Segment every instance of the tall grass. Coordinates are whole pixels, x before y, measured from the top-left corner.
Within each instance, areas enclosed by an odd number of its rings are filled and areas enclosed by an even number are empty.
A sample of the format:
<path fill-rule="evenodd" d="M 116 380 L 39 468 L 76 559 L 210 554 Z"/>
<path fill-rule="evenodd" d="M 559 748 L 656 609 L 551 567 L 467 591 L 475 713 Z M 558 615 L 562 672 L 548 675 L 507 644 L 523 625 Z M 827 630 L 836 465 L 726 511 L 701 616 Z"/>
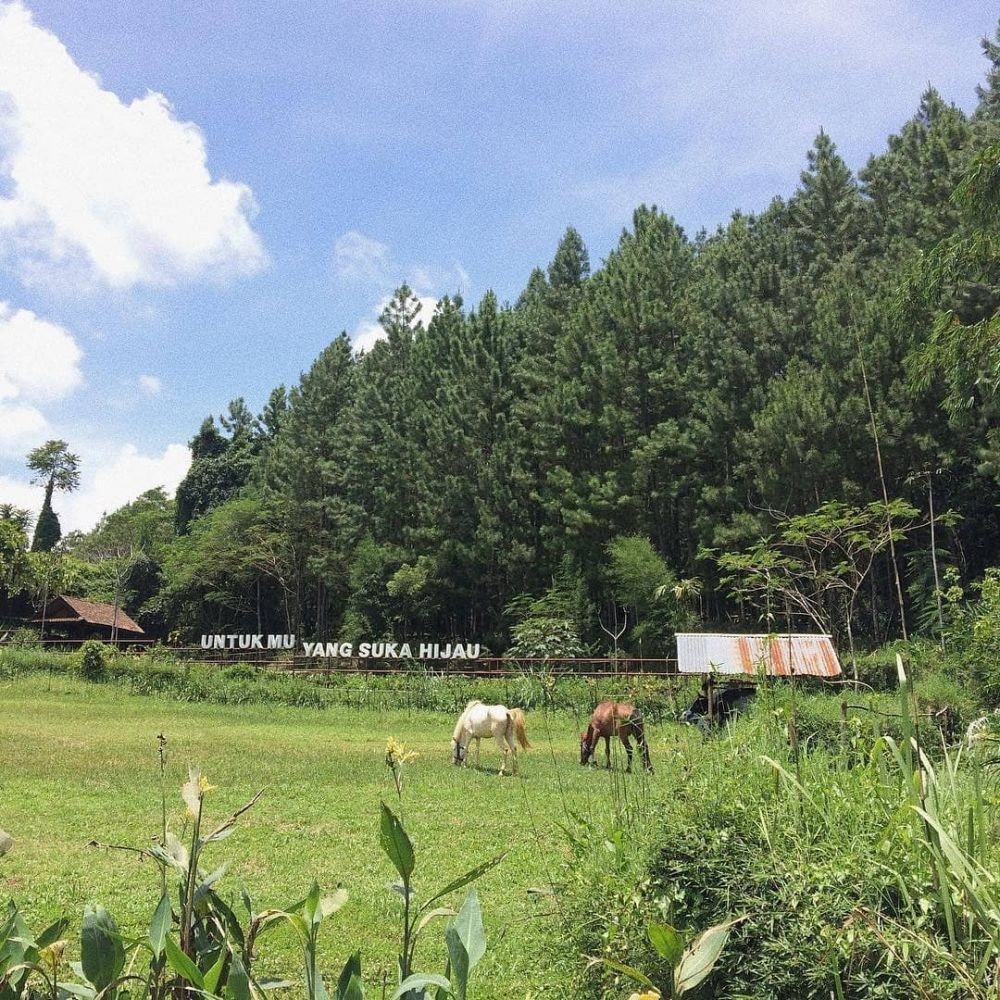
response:
<path fill-rule="evenodd" d="M 997 998 L 1000 980 L 1000 837 L 996 770 L 985 753 L 946 743 L 900 663 L 898 692 L 868 701 L 874 712 L 840 711 L 841 698 L 807 697 L 762 699 L 748 718 L 700 743 L 659 748 L 658 774 L 668 771 L 676 792 L 659 811 L 632 822 L 637 847 L 629 854 L 600 850 L 600 833 L 576 849 L 565 903 L 577 927 L 575 945 L 583 952 L 638 966 L 657 983 L 670 974 L 644 930 L 649 920 L 665 920 L 689 933 L 734 917 L 747 916 L 734 930 L 711 982 L 715 997 L 801 1000 L 839 998 Z M 605 970 L 590 969 L 579 988 L 590 996 L 626 996 L 626 985 Z M 829 730 L 814 727 L 816 716 L 831 719 Z"/>

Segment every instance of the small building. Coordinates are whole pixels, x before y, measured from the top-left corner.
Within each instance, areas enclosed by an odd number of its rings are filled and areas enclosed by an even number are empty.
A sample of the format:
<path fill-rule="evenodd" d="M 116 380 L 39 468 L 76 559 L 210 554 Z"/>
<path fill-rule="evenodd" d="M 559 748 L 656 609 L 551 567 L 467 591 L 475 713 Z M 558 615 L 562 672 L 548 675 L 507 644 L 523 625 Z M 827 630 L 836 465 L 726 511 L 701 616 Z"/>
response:
<path fill-rule="evenodd" d="M 753 634 L 727 634 L 677 633 L 678 670 L 682 673 L 701 674 L 792 676 L 838 677 L 841 673 L 841 666 L 829 635 L 776 633 L 771 635 Z"/>
<path fill-rule="evenodd" d="M 67 595 L 58 595 L 48 603 L 43 613 L 32 622 L 40 627 L 44 624 L 45 638 L 64 637 L 73 640 L 98 639 L 106 641 L 144 639 L 146 635 L 142 628 L 126 614 L 121 607 L 116 608 L 113 604 L 90 601 Z"/>

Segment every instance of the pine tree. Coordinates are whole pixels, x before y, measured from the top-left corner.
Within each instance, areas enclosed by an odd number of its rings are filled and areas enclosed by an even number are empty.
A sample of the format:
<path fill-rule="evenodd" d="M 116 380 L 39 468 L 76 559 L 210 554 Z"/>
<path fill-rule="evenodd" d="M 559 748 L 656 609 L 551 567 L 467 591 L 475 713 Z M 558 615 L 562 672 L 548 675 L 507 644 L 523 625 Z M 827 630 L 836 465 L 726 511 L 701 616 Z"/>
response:
<path fill-rule="evenodd" d="M 1000 22 L 992 38 L 984 37 L 980 41 L 983 53 L 990 65 L 987 71 L 985 85 L 977 85 L 976 90 L 978 101 L 974 119 L 981 132 L 983 144 L 991 144 L 997 142 L 1000 131 Z"/>

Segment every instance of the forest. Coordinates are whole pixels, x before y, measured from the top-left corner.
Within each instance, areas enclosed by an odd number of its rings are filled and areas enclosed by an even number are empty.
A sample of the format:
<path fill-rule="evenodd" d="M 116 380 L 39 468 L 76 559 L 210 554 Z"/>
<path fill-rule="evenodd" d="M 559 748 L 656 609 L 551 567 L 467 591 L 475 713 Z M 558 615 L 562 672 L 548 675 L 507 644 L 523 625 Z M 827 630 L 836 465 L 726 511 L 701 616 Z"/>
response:
<path fill-rule="evenodd" d="M 903 635 L 944 633 L 947 616 L 970 599 L 1000 560 L 1000 31 L 981 44 L 987 61 L 974 112 L 967 114 L 928 87 L 914 113 L 855 176 L 838 153 L 834 137 L 821 130 L 807 152 L 798 189 L 754 215 L 736 211 L 723 227 L 690 235 L 658 206 L 639 206 L 614 249 L 595 267 L 577 230 L 565 230 L 547 267 L 534 269 L 516 300 L 442 298 L 429 325 L 416 322 L 417 298 L 401 286 L 380 318 L 386 337 L 358 355 L 345 332 L 334 338 L 292 387 L 276 386 L 259 414 L 241 397 L 205 420 L 190 440 L 193 462 L 174 499 L 156 489 L 104 517 L 92 531 L 61 536 L 54 507 L 80 474 L 69 444 L 53 440 L 28 457 L 46 501 L 37 522 L 9 504 L 0 508 L 0 616 L 13 617 L 57 592 L 119 602 L 151 635 L 184 643 L 205 632 L 282 632 L 319 640 L 475 640 L 494 653 L 581 655 L 606 651 L 611 622 L 628 626 L 621 644 L 634 655 L 669 656 L 674 630 L 703 623 L 713 628 L 824 630 L 869 647 Z"/>

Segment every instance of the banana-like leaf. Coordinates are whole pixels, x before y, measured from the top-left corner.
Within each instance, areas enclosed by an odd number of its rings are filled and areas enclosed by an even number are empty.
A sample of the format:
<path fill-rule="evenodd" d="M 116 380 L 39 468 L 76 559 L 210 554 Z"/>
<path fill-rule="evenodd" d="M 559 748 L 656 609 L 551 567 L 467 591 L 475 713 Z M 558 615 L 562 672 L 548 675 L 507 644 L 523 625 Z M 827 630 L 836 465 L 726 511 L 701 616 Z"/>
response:
<path fill-rule="evenodd" d="M 211 994 L 215 994 L 229 953 L 224 948 L 220 953 L 217 959 L 204 975 L 204 987 L 207 992 Z"/>
<path fill-rule="evenodd" d="M 100 992 L 112 984 L 121 974 L 125 961 L 125 952 L 119 931 L 112 917 L 103 906 L 88 903 L 84 909 L 81 937 L 81 963 L 86 979 Z"/>
<path fill-rule="evenodd" d="M 415 857 L 412 843 L 399 818 L 382 802 L 380 822 L 380 842 L 383 849 L 393 864 L 402 879 L 407 883 L 415 867 Z"/>
<path fill-rule="evenodd" d="M 247 972 L 239 955 L 233 954 L 231 964 L 226 983 L 225 994 L 227 1000 L 251 1000 L 251 989 Z"/>
<path fill-rule="evenodd" d="M 77 983 L 59 982 L 59 990 L 61 995 L 67 995 L 79 998 L 79 1000 L 94 1000 L 97 994 L 93 987 Z"/>
<path fill-rule="evenodd" d="M 166 938 L 172 923 L 172 911 L 169 894 L 164 892 L 157 907 L 151 922 L 149 932 L 149 942 L 154 958 L 159 959 L 163 952 Z"/>
<path fill-rule="evenodd" d="M 182 979 L 201 990 L 205 989 L 204 977 L 193 961 L 186 955 L 169 935 L 165 940 L 165 952 L 168 964 Z"/>
<path fill-rule="evenodd" d="M 336 990 L 336 1000 L 362 1000 L 363 995 L 361 991 L 361 965 L 360 952 L 355 952 L 347 961 L 338 979 Z"/>
<path fill-rule="evenodd" d="M 609 958 L 599 957 L 591 957 L 588 962 L 588 969 L 594 965 L 602 965 L 629 978 L 638 983 L 653 990 L 657 989 L 654 983 L 641 971 L 633 967 Z"/>
<path fill-rule="evenodd" d="M 674 973 L 675 995 L 680 996 L 699 985 L 712 971 L 727 941 L 731 929 L 742 917 L 709 928 L 703 932 L 686 948 Z"/>
<path fill-rule="evenodd" d="M 449 977 L 457 1000 L 466 1000 L 470 970 L 471 972 L 470 957 L 463 942 L 453 925 L 446 931 L 446 943 L 449 961 Z"/>
<path fill-rule="evenodd" d="M 453 909 L 448 907 L 440 907 L 423 914 L 423 915 L 417 924 L 414 932 L 414 936 L 418 935 L 425 927 L 435 919 L 448 916 L 455 916 L 457 912 Z"/>
<path fill-rule="evenodd" d="M 468 956 L 468 971 L 471 972 L 481 959 L 486 949 L 486 942 L 482 919 L 481 909 L 475 889 L 470 889 L 465 901 L 449 930 L 454 931 Z"/>
<path fill-rule="evenodd" d="M 684 950 L 684 941 L 680 934 L 670 925 L 654 922 L 650 922 L 647 928 L 647 935 L 656 953 L 672 967 L 676 966 Z"/>
<path fill-rule="evenodd" d="M 457 878 L 432 896 L 422 905 L 422 909 L 428 908 L 444 896 L 461 888 L 476 880 L 501 862 L 508 852 L 504 852 L 473 868 Z"/>
<path fill-rule="evenodd" d="M 65 917 L 60 917 L 41 932 L 38 936 L 35 946 L 39 949 L 45 948 L 62 938 L 69 925 L 69 920 Z"/>
<path fill-rule="evenodd" d="M 400 984 L 392 995 L 391 1000 L 398 1000 L 411 991 L 424 991 L 429 986 L 435 986 L 446 992 L 448 996 L 455 996 L 451 983 L 443 976 L 436 974 L 423 974 L 419 973 L 410 976 Z"/>

